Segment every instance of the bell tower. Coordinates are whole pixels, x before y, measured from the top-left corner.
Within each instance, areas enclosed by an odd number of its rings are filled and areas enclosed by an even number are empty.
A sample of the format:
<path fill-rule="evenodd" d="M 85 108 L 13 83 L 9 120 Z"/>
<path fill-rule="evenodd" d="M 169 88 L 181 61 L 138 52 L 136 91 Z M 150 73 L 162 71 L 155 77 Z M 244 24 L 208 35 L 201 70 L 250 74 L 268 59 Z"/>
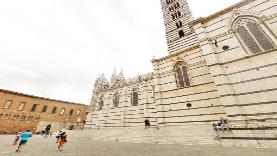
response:
<path fill-rule="evenodd" d="M 168 50 L 170 54 L 181 51 L 194 45 L 197 43 L 197 38 L 194 33 L 190 30 L 188 23 L 193 19 L 192 14 L 190 10 L 188 5 L 187 0 L 161 0 L 163 14 L 165 27 Z"/>

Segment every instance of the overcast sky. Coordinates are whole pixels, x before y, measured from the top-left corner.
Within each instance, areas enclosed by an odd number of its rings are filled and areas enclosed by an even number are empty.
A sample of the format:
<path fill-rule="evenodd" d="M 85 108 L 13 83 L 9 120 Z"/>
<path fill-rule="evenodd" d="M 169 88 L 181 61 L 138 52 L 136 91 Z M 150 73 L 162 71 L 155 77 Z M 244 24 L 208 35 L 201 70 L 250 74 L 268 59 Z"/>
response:
<path fill-rule="evenodd" d="M 116 67 L 117 74 L 123 68 L 125 78 L 131 77 L 152 72 L 152 65 L 150 61 L 153 57 L 158 58 L 168 55 L 166 44 L 165 33 L 160 2 L 159 0 L 0 0 L 0 63 L 1 67 L 0 74 L 0 89 L 4 89 L 38 96 L 61 100 L 86 104 L 89 104 L 95 80 L 102 72 L 110 82 L 111 75 Z M 194 19 L 207 16 L 223 9 L 240 1 L 241 0 L 188 0 Z"/>

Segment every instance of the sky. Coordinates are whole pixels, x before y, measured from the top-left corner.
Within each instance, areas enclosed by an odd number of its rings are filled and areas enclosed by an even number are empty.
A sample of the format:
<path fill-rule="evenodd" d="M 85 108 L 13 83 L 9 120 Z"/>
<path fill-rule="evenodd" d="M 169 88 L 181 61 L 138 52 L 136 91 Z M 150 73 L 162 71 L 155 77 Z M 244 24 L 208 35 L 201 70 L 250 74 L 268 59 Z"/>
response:
<path fill-rule="evenodd" d="M 0 89 L 8 90 L 37 96 L 60 100 L 85 104 L 89 104 L 96 78 L 103 73 L 109 81 L 115 69 L 118 74 L 122 69 L 126 79 L 151 72 L 153 71 L 151 60 L 154 58 L 160 58 L 168 55 L 165 34 L 161 5 L 159 0 L 23 0 L 0 0 L 0 66 L 2 67 L 0 71 Z M 194 19 L 201 17 L 205 17 L 232 5 L 241 0 L 188 0 Z"/>

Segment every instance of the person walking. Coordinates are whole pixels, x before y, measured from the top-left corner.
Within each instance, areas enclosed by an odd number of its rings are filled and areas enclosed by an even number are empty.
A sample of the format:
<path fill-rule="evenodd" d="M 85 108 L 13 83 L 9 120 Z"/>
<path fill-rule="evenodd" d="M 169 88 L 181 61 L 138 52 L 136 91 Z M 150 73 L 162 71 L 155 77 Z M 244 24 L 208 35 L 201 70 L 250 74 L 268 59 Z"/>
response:
<path fill-rule="evenodd" d="M 213 129 L 215 133 L 214 139 L 215 138 L 217 140 L 221 139 L 220 138 L 217 126 L 214 122 L 213 124 Z"/>
<path fill-rule="evenodd" d="M 66 141 L 67 143 L 67 137 L 66 132 L 63 132 L 60 138 L 60 142 L 58 148 L 61 152 L 63 147 L 63 146 Z"/>
<path fill-rule="evenodd" d="M 16 145 L 19 140 L 21 137 L 23 133 L 22 130 L 19 130 L 16 134 L 15 139 L 13 143 L 13 145 Z"/>
<path fill-rule="evenodd" d="M 50 135 L 51 124 L 48 124 L 45 128 L 45 133 L 44 138 L 45 138 L 49 137 L 47 136 Z"/>
<path fill-rule="evenodd" d="M 32 137 L 33 134 L 29 131 L 31 130 L 29 128 L 27 131 L 22 134 L 20 142 L 16 151 L 16 152 L 20 152 L 23 148 L 25 144 L 26 144 L 30 137 Z"/>

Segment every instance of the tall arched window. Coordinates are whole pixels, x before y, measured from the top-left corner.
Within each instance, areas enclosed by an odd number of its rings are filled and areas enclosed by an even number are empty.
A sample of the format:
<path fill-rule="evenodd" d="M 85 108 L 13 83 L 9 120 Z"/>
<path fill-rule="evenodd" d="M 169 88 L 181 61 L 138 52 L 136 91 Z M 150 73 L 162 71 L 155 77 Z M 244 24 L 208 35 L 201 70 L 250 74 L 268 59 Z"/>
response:
<path fill-rule="evenodd" d="M 78 109 L 76 113 L 76 116 L 79 116 L 81 111 Z"/>
<path fill-rule="evenodd" d="M 181 12 L 179 11 L 177 11 L 178 18 L 180 15 L 181 17 Z"/>
<path fill-rule="evenodd" d="M 119 96 L 120 95 L 116 94 L 114 96 L 113 105 L 114 103 L 114 108 L 118 107 L 119 103 Z"/>
<path fill-rule="evenodd" d="M 61 115 L 65 114 L 65 110 L 67 109 L 63 108 L 62 109 L 60 113 Z"/>
<path fill-rule="evenodd" d="M 188 74 L 188 70 L 186 64 L 186 63 L 179 61 L 181 62 L 177 62 L 175 66 L 175 74 L 177 86 L 180 88 L 187 86 L 190 86 L 189 76 Z"/>
<path fill-rule="evenodd" d="M 33 112 L 35 112 L 38 104 L 33 104 L 33 105 L 30 111 Z"/>
<path fill-rule="evenodd" d="M 18 108 L 18 111 L 23 111 L 24 107 L 26 103 L 25 102 L 21 102 Z"/>
<path fill-rule="evenodd" d="M 247 49 L 252 53 L 257 53 L 267 51 L 276 48 L 272 41 L 270 39 L 264 31 L 258 24 L 254 19 L 246 18 L 241 18 L 235 22 L 234 29 L 237 31 L 238 35 L 239 38 Z"/>
<path fill-rule="evenodd" d="M 182 23 L 183 22 L 180 21 L 176 22 L 177 29 L 178 28 L 182 27 Z"/>
<path fill-rule="evenodd" d="M 70 116 L 74 115 L 73 114 L 73 109 L 71 109 L 69 115 Z"/>
<path fill-rule="evenodd" d="M 50 113 L 55 114 L 56 113 L 57 107 L 53 107 L 52 112 Z"/>
<path fill-rule="evenodd" d="M 49 107 L 45 105 L 43 108 L 41 113 L 43 113 L 47 111 L 47 107 Z"/>
<path fill-rule="evenodd" d="M 138 92 L 133 92 L 132 95 L 132 99 L 131 97 L 132 103 L 133 106 L 137 106 L 138 104 Z"/>
<path fill-rule="evenodd" d="M 7 102 L 3 105 L 3 109 L 7 109 L 11 106 L 12 102 L 12 100 L 7 100 L 9 101 L 5 101 Z"/>

